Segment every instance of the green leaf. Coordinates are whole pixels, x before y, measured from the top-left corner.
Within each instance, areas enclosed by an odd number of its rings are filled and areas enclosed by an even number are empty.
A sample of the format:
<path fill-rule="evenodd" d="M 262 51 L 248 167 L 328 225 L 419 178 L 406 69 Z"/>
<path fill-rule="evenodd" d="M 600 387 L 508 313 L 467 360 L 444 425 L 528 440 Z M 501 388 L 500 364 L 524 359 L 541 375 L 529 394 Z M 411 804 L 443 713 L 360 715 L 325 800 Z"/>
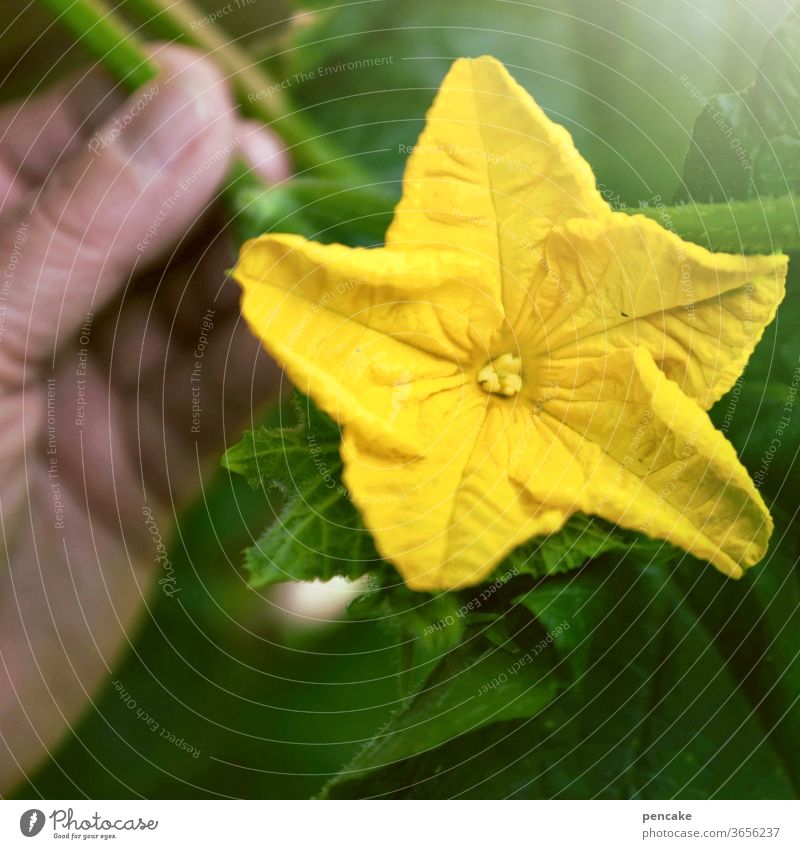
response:
<path fill-rule="evenodd" d="M 535 538 L 514 550 L 499 568 L 498 573 L 507 571 L 541 577 L 567 572 L 581 567 L 590 560 L 608 552 L 624 552 L 637 545 L 648 546 L 654 550 L 665 546 L 596 518 L 576 513 L 558 533 L 542 538 Z"/>
<path fill-rule="evenodd" d="M 331 798 L 350 797 L 349 786 L 354 785 L 362 792 L 362 782 L 372 783 L 372 773 L 386 769 L 391 770 L 406 759 L 425 754 L 447 742 L 490 724 L 518 717 L 536 716 L 555 696 L 560 683 L 552 673 L 551 658 L 545 653 L 527 663 L 521 663 L 518 655 L 495 647 L 475 631 L 468 636 L 464 644 L 444 658 L 418 690 L 375 737 L 326 789 L 325 795 Z"/>
<path fill-rule="evenodd" d="M 796 647 L 787 629 L 796 626 L 796 589 L 776 615 L 784 633 L 770 639 L 765 609 L 755 599 L 742 624 L 742 598 L 751 594 L 745 582 L 734 583 L 685 556 L 674 566 L 645 558 L 609 556 L 582 572 L 546 580 L 523 596 L 519 603 L 541 622 L 540 634 L 564 621 L 569 625 L 534 658 L 532 668 L 545 656 L 556 676 L 568 682 L 543 709 L 517 720 L 492 722 L 441 745 L 390 763 L 364 777 L 345 772 L 328 791 L 337 797 L 474 798 L 794 798 L 798 787 L 798 766 L 793 761 L 797 725 L 796 682 L 786 679 L 796 662 Z M 795 571 L 786 572 L 787 561 L 766 564 L 778 585 L 797 584 Z M 762 626 L 747 636 L 751 617 Z M 738 660 L 735 656 L 751 638 L 754 642 Z M 767 652 L 772 653 L 772 665 L 760 665 Z M 759 671 L 748 686 L 755 664 Z M 766 592 L 773 599 L 774 586 Z"/>
<path fill-rule="evenodd" d="M 714 634 L 716 644 L 739 681 L 741 688 L 762 719 L 762 724 L 769 733 L 772 746 L 783 762 L 786 773 L 792 776 L 796 790 L 800 790 L 800 768 L 794 755 L 800 748 L 800 656 L 797 639 L 800 628 L 800 554 L 796 535 L 789 536 L 786 530 L 793 527 L 792 517 L 773 507 L 773 513 L 778 529 L 772 550 L 762 564 L 750 572 L 742 582 L 724 582 L 717 588 L 709 582 L 692 581 L 686 571 L 675 576 L 684 594 L 685 600 L 708 632 Z"/>
<path fill-rule="evenodd" d="M 680 201 L 692 200 L 697 203 L 716 201 L 744 200 L 762 195 L 779 196 L 800 191 L 800 73 L 796 59 L 800 51 L 800 15 L 795 7 L 769 39 L 762 55 L 755 81 L 743 91 L 706 98 L 685 74 L 681 79 L 703 108 L 694 126 L 693 138 L 684 166 L 683 184 L 676 197 Z"/>
<path fill-rule="evenodd" d="M 400 668 L 398 682 L 403 697 L 412 694 L 430 673 L 438 661 L 461 642 L 465 628 L 465 619 L 459 607 L 460 601 L 456 594 L 447 592 L 434 594 L 416 592 L 408 589 L 396 573 L 390 573 L 388 566 L 382 575 L 373 577 L 367 591 L 353 600 L 347 608 L 352 619 L 377 623 L 395 636 L 398 642 Z"/>
<path fill-rule="evenodd" d="M 261 587 L 289 580 L 328 580 L 336 575 L 354 579 L 383 566 L 370 535 L 366 530 L 341 481 L 340 434 L 338 426 L 311 404 L 298 396 L 294 404 L 300 420 L 295 427 L 263 428 L 246 433 L 241 442 L 229 449 L 223 457 L 223 466 L 244 476 L 252 486 L 261 488 L 266 492 L 277 489 L 284 496 L 284 505 L 269 528 L 245 554 L 245 564 L 252 586 Z"/>

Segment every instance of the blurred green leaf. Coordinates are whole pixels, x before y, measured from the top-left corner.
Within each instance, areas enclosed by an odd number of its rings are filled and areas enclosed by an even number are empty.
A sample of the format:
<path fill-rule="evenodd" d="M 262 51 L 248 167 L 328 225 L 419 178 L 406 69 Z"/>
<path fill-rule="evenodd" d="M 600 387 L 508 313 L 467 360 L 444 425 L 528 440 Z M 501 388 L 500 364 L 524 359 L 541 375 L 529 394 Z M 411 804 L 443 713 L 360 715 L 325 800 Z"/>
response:
<path fill-rule="evenodd" d="M 696 202 L 743 200 L 762 195 L 777 196 L 800 191 L 800 68 L 797 63 L 800 52 L 800 15 L 795 7 L 768 40 L 760 61 L 755 81 L 743 91 L 706 98 L 700 91 L 692 92 L 703 109 L 695 122 L 693 138 L 684 167 L 683 184 L 677 194 L 676 200 L 692 200 Z M 684 83 L 694 90 L 695 84 L 684 74 Z"/>
<path fill-rule="evenodd" d="M 508 61 L 508 57 L 523 58 L 535 49 L 553 54 L 558 50 L 547 46 L 548 39 L 556 44 L 566 40 L 570 24 L 564 17 L 522 4 L 501 3 L 494 0 L 467 0 L 459 5 L 457 25 L 445 8 L 423 0 L 406 0 L 400 20 L 395 3 L 378 2 L 342 4 L 317 13 L 315 25 L 297 32 L 293 50 L 286 52 L 275 74 L 290 83 L 286 93 L 311 114 L 319 125 L 334 134 L 341 147 L 359 155 L 361 163 L 383 177 L 395 196 L 399 196 L 399 182 L 406 157 L 422 129 L 424 116 L 449 65 L 457 56 L 491 53 Z M 560 95 L 573 103 L 579 97 L 564 86 Z"/>
<path fill-rule="evenodd" d="M 688 140 L 686 129 L 696 115 L 696 105 L 679 79 L 683 71 L 703 90 L 718 90 L 719 78 L 745 84 L 753 53 L 762 47 L 764 26 L 771 27 L 776 14 L 774 1 L 740 9 L 725 8 L 725 29 L 719 27 L 720 10 L 705 3 L 689 7 L 648 0 L 636 4 L 600 3 L 595 0 L 518 0 L 465 0 L 456 6 L 424 0 L 405 0 L 400 14 L 393 0 L 374 0 L 356 3 L 331 3 L 311 17 L 313 24 L 294 30 L 291 48 L 283 51 L 269 65 L 274 77 L 285 81 L 287 96 L 362 164 L 386 180 L 399 180 L 409 146 L 417 141 L 426 111 L 448 67 L 457 57 L 490 54 L 501 60 L 547 112 L 571 131 L 578 147 L 592 165 L 604 194 L 612 202 L 636 205 L 640 200 L 673 193 Z"/>

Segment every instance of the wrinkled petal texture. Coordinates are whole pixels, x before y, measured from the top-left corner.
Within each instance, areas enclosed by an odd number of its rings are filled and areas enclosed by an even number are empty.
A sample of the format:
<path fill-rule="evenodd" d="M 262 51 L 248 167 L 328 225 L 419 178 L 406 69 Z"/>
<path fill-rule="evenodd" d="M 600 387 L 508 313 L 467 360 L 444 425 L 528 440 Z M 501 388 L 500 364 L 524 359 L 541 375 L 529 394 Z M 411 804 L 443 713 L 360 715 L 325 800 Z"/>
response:
<path fill-rule="evenodd" d="M 538 105 L 495 59 L 485 57 L 475 60 L 458 60 L 451 68 L 426 119 L 426 126 L 409 158 L 403 180 L 403 196 L 387 234 L 387 244 L 415 245 L 427 249 L 449 248 L 476 253 L 489 262 L 500 285 L 508 319 L 516 320 L 527 301 L 533 278 L 541 273 L 545 260 L 542 244 L 556 223 L 572 217 L 602 218 L 609 215 L 609 208 L 596 189 L 591 168 L 579 154 L 567 130 L 549 120 Z"/>
<path fill-rule="evenodd" d="M 585 219 L 573 219 L 554 229 L 548 242 L 547 261 L 569 288 L 571 308 L 567 319 L 549 323 L 538 345 L 556 359 L 564 352 L 587 358 L 604 355 L 609 349 L 645 347 L 667 376 L 706 410 L 731 388 L 743 370 L 767 324 L 771 322 L 784 295 L 787 258 L 774 256 L 739 256 L 717 253 L 684 241 L 648 218 L 617 213 L 602 223 Z"/>
<path fill-rule="evenodd" d="M 553 123 L 496 59 L 457 60 L 442 84 L 405 171 L 403 193 L 383 248 L 359 249 L 314 243 L 296 236 L 266 235 L 245 244 L 234 274 L 243 288 L 243 315 L 301 392 L 307 393 L 343 427 L 344 480 L 379 548 L 415 590 L 457 589 L 484 581 L 513 548 L 534 536 L 555 533 L 576 510 L 593 514 L 681 547 L 735 578 L 764 556 L 772 527 L 769 511 L 729 442 L 713 426 L 705 411 L 735 383 L 784 294 L 786 257 L 718 255 L 686 242 L 652 219 L 615 212 L 600 197 L 591 171 L 564 128 Z M 487 364 L 508 353 L 520 364 L 521 389 L 508 397 L 483 391 L 477 377 Z"/>
<path fill-rule="evenodd" d="M 561 363 L 551 371 L 554 382 L 560 382 L 562 391 L 544 405 L 543 417 L 551 422 L 560 440 L 570 448 L 587 475 L 587 486 L 582 498 L 590 512 L 621 525 L 668 541 L 714 564 L 721 571 L 735 578 L 762 558 L 773 527 L 766 506 L 728 440 L 716 430 L 705 412 L 656 366 L 648 350 L 638 348 L 595 358 Z"/>
<path fill-rule="evenodd" d="M 412 589 L 456 589 L 480 582 L 507 553 L 533 536 L 558 531 L 572 510 L 583 474 L 572 463 L 563 445 L 525 407 L 492 400 L 470 386 L 465 395 L 451 391 L 425 400 L 421 417 L 430 426 L 428 449 L 423 457 L 408 460 L 375 451 L 373 442 L 362 440 L 360 430 L 346 428 L 342 451 L 345 464 L 345 482 L 374 536 L 382 556 L 394 563 Z M 544 498 L 538 483 L 546 481 L 548 498 Z"/>

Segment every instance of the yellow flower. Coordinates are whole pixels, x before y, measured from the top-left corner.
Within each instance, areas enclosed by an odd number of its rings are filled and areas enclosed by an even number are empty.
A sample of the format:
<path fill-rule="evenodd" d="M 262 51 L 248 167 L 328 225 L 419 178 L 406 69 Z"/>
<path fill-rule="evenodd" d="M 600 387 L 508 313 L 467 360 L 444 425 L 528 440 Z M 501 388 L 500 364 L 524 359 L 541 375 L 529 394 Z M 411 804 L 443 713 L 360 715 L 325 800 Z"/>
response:
<path fill-rule="evenodd" d="M 510 550 L 534 536 L 554 533 L 578 510 L 678 545 L 735 578 L 764 555 L 772 527 L 768 510 L 729 442 L 713 426 L 706 411 L 736 380 L 784 295 L 786 257 L 717 255 L 680 239 L 651 220 L 612 211 L 596 189 L 593 175 L 564 128 L 553 123 L 495 59 L 457 60 L 442 85 L 405 172 L 402 197 L 383 248 L 363 249 L 321 244 L 292 235 L 266 235 L 245 244 L 234 275 L 243 287 L 243 314 L 294 383 L 343 426 L 344 480 L 380 550 L 415 590 L 443 590 L 467 586 L 484 580 Z"/>

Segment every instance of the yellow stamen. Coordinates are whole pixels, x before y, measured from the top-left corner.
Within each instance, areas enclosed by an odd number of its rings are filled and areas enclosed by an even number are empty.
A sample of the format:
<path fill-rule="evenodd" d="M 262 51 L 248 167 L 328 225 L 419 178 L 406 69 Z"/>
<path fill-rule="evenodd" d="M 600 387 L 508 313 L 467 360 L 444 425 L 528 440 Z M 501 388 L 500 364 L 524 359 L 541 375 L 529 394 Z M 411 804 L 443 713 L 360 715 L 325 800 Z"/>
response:
<path fill-rule="evenodd" d="M 510 353 L 506 353 L 497 358 L 492 360 L 478 373 L 477 380 L 482 389 L 488 393 L 502 395 L 508 397 L 516 395 L 522 386 L 521 375 L 521 362 L 520 358 Z"/>

